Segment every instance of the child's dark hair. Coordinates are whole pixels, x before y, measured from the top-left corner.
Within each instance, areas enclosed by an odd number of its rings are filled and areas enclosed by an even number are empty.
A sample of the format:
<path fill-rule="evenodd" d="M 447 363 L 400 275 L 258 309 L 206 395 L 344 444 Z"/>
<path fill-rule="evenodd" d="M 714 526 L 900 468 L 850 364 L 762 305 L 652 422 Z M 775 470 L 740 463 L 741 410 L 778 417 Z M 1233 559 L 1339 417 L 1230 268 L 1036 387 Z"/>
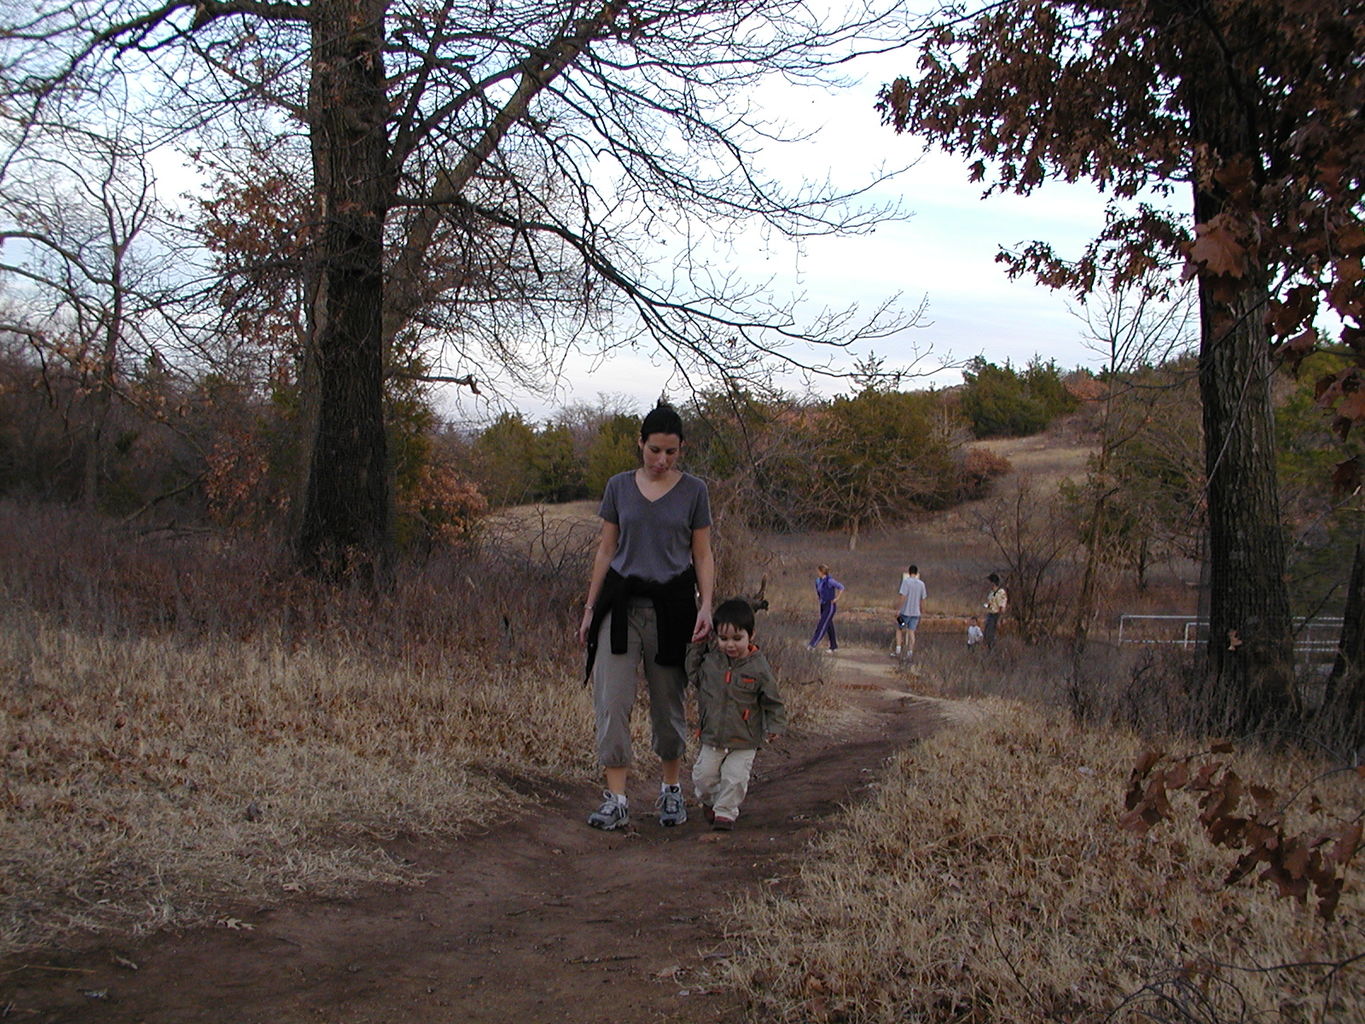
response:
<path fill-rule="evenodd" d="M 753 637 L 755 630 L 755 613 L 750 603 L 742 599 L 734 598 L 723 602 L 716 608 L 713 614 L 713 626 L 717 628 L 723 624 L 730 625 L 736 630 L 743 630 Z"/>
<path fill-rule="evenodd" d="M 684 440 L 684 436 L 682 419 L 675 409 L 669 405 L 661 402 L 645 416 L 642 422 L 640 434 L 641 441 L 647 441 L 652 434 L 669 434 L 676 435 L 680 441 Z"/>

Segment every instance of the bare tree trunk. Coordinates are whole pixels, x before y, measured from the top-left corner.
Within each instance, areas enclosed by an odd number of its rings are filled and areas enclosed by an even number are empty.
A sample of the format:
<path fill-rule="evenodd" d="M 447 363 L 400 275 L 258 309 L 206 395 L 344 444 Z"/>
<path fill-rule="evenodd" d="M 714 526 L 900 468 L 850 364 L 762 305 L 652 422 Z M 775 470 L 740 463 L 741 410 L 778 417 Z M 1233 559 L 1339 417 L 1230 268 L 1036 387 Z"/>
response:
<path fill-rule="evenodd" d="M 298 402 L 295 425 L 297 444 L 293 465 L 292 496 L 285 536 L 296 541 L 302 537 L 305 510 L 308 504 L 308 490 L 311 485 L 311 466 L 317 439 L 319 416 L 320 373 L 318 353 L 318 341 L 328 320 L 326 279 L 316 259 L 309 259 L 304 266 L 304 293 L 306 304 L 304 341 L 296 370 Z M 314 178 L 314 207 L 312 215 L 320 220 L 325 183 L 328 179 L 327 164 L 320 158 L 319 147 L 314 147 L 312 162 Z"/>
<path fill-rule="evenodd" d="M 1086 528 L 1082 539 L 1085 549 L 1085 561 L 1073 627 L 1072 646 L 1072 674 L 1074 679 L 1080 679 L 1088 640 L 1089 625 L 1095 619 L 1102 544 L 1104 540 L 1109 490 L 1101 490 L 1095 494 L 1090 511 L 1090 521 Z M 1107 470 L 1106 460 L 1102 457 L 1099 472 Z M 1102 443 L 1107 446 L 1107 437 Z"/>
<path fill-rule="evenodd" d="M 318 374 L 318 416 L 297 550 L 301 565 L 330 574 L 353 567 L 385 573 L 391 557 L 391 505 L 383 411 L 383 232 L 389 197 L 386 126 L 387 109 L 382 59 L 384 0 L 317 0 L 314 33 L 311 136 L 315 163 L 324 177 L 317 183 L 323 220 L 318 253 L 324 309 L 315 342 Z"/>
<path fill-rule="evenodd" d="M 111 416 L 114 392 L 117 382 L 117 368 L 122 316 L 123 299 L 117 258 L 112 277 L 112 301 L 105 329 L 99 367 L 99 380 L 93 393 L 90 410 L 89 441 L 86 453 L 82 491 L 82 507 L 92 512 L 99 506 L 101 469 L 104 460 L 105 430 Z"/>
<path fill-rule="evenodd" d="M 1115 443 L 1112 433 L 1113 423 L 1114 391 L 1118 377 L 1118 361 L 1112 354 L 1109 361 L 1110 379 L 1107 384 L 1100 429 L 1100 453 L 1088 476 L 1093 490 L 1088 523 L 1084 525 L 1081 539 L 1085 550 L 1085 561 L 1073 628 L 1072 645 L 1072 679 L 1081 680 L 1090 624 L 1095 617 L 1102 544 L 1106 543 L 1106 523 L 1109 501 L 1113 493 L 1108 480 L 1111 458 Z"/>
<path fill-rule="evenodd" d="M 107 420 L 111 404 L 109 390 L 102 384 L 94 390 L 88 405 L 89 420 L 84 433 L 86 440 L 83 456 L 82 477 L 80 493 L 81 507 L 87 511 L 93 511 L 99 506 L 99 486 L 104 440 L 104 425 Z"/>

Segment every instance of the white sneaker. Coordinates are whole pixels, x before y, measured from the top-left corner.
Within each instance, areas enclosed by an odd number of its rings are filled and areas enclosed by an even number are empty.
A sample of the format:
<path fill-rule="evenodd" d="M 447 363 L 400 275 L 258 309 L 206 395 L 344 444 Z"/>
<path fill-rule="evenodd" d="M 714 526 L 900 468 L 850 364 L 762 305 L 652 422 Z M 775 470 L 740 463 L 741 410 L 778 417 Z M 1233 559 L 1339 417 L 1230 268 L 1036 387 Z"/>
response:
<path fill-rule="evenodd" d="M 659 811 L 658 818 L 661 825 L 671 827 L 685 823 L 687 819 L 684 799 L 680 787 L 673 787 L 662 790 L 655 804 Z"/>
<path fill-rule="evenodd" d="M 628 806 L 624 799 L 619 799 L 609 791 L 604 791 L 603 795 L 604 799 L 600 807 L 587 817 L 588 824 L 595 828 L 603 830 L 616 830 L 627 827 L 630 823 Z"/>

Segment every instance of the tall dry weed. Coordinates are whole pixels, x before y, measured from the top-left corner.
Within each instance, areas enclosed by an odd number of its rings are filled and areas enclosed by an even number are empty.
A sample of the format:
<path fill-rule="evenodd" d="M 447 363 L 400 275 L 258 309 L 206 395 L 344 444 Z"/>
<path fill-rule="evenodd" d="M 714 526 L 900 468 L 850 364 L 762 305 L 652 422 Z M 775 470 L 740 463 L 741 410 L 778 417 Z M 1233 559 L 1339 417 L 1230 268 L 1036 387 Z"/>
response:
<path fill-rule="evenodd" d="M 995 702 L 980 721 L 965 720 L 897 758 L 873 800 L 848 812 L 844 828 L 823 840 L 779 893 L 741 900 L 733 913 L 732 933 L 743 952 L 729 964 L 728 979 L 748 993 L 758 1018 L 774 1022 L 954 1022 L 958 1024 L 1131 1021 L 1219 1024 L 1255 1020 L 1355 1023 L 1365 1000 L 1365 949 L 1365 900 L 1358 877 L 1349 877 L 1336 920 L 1328 922 L 1252 880 L 1224 887 L 1232 857 L 1211 844 L 1191 813 L 1140 838 L 1119 828 L 1124 785 L 1143 744 L 1134 737 L 1079 726 L 1042 710 Z M 1359 815 L 1362 805 L 1362 779 L 1335 775 L 1286 809 L 1291 817 Z M 1313 779 L 1318 767 L 1298 758 L 1270 761 L 1249 752 L 1244 776 Z"/>

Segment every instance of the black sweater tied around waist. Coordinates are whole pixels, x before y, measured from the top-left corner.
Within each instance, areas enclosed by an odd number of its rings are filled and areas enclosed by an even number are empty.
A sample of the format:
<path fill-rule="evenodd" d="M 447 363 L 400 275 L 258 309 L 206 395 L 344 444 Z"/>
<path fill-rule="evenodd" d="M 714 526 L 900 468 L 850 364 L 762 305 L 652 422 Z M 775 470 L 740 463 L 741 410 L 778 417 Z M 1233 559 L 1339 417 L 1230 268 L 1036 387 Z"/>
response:
<path fill-rule="evenodd" d="M 611 612 L 610 649 L 613 654 L 624 654 L 627 650 L 627 613 L 632 598 L 647 598 L 652 601 L 656 615 L 658 635 L 658 651 L 654 662 L 666 666 L 682 666 L 697 616 L 695 568 L 690 567 L 682 573 L 663 583 L 622 575 L 613 569 L 608 570 L 595 603 L 587 637 L 587 654 L 585 682 L 590 679 L 597 652 L 600 626 L 606 615 Z"/>

